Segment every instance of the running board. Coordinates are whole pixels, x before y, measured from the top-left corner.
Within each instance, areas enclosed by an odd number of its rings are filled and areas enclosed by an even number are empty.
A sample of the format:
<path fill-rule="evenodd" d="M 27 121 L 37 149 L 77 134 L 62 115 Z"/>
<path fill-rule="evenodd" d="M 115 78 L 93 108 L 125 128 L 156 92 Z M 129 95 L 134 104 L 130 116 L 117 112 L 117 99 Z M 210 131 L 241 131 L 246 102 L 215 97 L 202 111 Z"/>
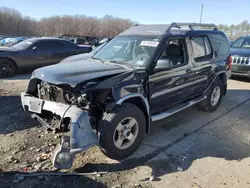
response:
<path fill-rule="evenodd" d="M 168 117 L 189 107 L 190 107 L 202 101 L 208 97 L 206 96 L 200 96 L 202 97 L 198 97 L 190 101 L 183 103 L 177 105 L 164 112 L 162 112 L 162 113 L 151 116 L 152 121 L 157 121 Z"/>

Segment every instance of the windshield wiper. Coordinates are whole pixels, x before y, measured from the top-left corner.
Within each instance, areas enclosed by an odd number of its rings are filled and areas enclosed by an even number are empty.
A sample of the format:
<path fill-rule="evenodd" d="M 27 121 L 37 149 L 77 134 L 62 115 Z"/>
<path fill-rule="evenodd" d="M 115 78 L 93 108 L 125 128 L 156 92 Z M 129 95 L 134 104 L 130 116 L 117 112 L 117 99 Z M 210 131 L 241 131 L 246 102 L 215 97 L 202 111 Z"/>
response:
<path fill-rule="evenodd" d="M 111 63 L 120 64 L 126 66 L 130 68 L 133 68 L 134 66 L 128 63 L 126 63 L 122 61 L 121 61 L 112 60 L 107 62 Z"/>
<path fill-rule="evenodd" d="M 102 62 L 102 63 L 106 63 L 105 62 L 103 59 L 95 57 L 93 57 L 90 59 L 98 60 Z"/>

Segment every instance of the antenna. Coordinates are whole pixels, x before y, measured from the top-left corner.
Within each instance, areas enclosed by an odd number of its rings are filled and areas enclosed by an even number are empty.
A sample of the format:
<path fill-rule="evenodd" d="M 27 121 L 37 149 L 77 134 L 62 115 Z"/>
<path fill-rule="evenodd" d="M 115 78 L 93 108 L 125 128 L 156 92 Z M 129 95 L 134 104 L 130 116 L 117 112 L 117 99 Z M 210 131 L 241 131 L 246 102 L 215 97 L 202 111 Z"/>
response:
<path fill-rule="evenodd" d="M 203 5 L 202 3 L 201 9 L 200 20 L 200 24 L 202 22 L 203 10 Z"/>

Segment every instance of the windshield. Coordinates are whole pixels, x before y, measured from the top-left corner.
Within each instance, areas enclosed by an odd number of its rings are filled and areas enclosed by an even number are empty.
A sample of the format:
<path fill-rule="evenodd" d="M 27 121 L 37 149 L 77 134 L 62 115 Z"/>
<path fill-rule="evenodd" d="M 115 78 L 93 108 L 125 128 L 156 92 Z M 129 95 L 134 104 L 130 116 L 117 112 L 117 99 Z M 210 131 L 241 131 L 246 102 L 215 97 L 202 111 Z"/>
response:
<path fill-rule="evenodd" d="M 135 67 L 145 67 L 146 63 L 147 62 L 154 52 L 159 42 L 159 38 L 153 37 L 132 36 L 128 36 L 124 37 L 118 36 L 112 40 L 101 49 L 93 58 L 99 59 L 113 63 L 123 63 L 128 64 Z"/>
<path fill-rule="evenodd" d="M 234 48 L 250 48 L 250 38 L 240 38 L 238 39 L 234 42 L 232 43 L 231 47 Z"/>
<path fill-rule="evenodd" d="M 101 48 L 104 48 L 102 47 L 106 45 L 106 43 L 104 43 L 102 44 L 91 51 L 90 54 L 92 56 L 96 54 Z"/>
<path fill-rule="evenodd" d="M 31 40 L 25 40 L 21 42 L 16 44 L 11 47 L 12 48 L 16 49 L 21 50 L 27 49 L 32 43 L 33 45 L 33 41 Z"/>

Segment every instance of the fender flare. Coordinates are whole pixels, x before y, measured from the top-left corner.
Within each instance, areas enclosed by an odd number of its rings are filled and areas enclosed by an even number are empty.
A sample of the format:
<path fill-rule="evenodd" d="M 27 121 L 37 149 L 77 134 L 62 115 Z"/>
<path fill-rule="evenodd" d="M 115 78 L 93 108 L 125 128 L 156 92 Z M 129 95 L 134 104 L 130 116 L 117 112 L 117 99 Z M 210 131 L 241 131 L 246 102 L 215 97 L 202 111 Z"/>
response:
<path fill-rule="evenodd" d="M 131 94 L 127 95 L 120 99 L 116 102 L 116 105 L 122 105 L 123 102 L 127 100 L 132 98 L 136 98 L 139 97 L 143 103 L 145 107 L 147 114 L 147 118 L 146 116 L 147 122 L 147 129 L 146 129 L 147 131 L 145 132 L 149 132 L 150 128 L 151 121 L 150 110 L 148 99 L 141 94 L 137 93 L 135 94 Z"/>
<path fill-rule="evenodd" d="M 221 74 L 222 76 L 222 80 L 224 85 L 227 86 L 227 78 L 226 71 L 220 71 L 216 73 L 215 76 L 209 84 L 207 88 L 205 89 L 203 93 L 206 94 L 212 85 L 218 77 L 220 77 Z"/>

